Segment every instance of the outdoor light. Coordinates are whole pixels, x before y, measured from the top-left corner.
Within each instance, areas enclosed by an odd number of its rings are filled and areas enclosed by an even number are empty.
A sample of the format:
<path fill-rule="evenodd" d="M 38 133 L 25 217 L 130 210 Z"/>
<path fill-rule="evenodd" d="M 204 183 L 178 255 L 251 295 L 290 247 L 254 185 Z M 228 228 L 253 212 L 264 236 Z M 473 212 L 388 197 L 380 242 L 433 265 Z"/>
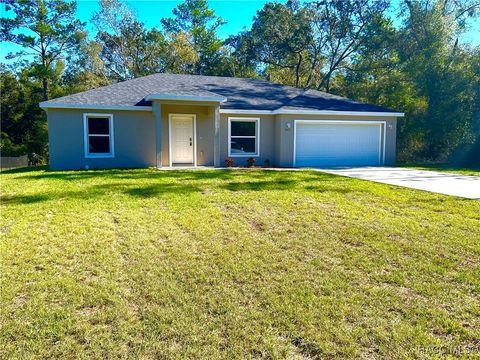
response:
<path fill-rule="evenodd" d="M 286 124 L 285 130 L 286 128 L 286 130 L 290 130 L 291 128 L 291 123 L 289 122 L 287 123 Z"/>

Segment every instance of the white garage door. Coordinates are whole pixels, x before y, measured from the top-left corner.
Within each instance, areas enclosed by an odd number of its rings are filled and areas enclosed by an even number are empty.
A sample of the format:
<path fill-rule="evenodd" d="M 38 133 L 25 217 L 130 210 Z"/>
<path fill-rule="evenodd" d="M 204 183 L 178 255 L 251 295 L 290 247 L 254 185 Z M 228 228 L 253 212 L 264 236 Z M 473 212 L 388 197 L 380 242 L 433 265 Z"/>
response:
<path fill-rule="evenodd" d="M 296 121 L 295 130 L 295 166 L 300 167 L 359 166 L 369 166 L 382 165 L 383 161 L 382 146 L 382 123 L 376 123 L 349 121 Z"/>

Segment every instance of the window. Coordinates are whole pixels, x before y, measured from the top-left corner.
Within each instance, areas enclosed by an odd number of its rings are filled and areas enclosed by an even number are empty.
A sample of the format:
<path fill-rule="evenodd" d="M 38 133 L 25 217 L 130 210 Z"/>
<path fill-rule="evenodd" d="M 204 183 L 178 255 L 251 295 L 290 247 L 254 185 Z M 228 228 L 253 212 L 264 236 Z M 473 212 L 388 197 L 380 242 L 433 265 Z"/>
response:
<path fill-rule="evenodd" d="M 260 119 L 256 118 L 229 118 L 229 142 L 228 155 L 232 157 L 239 156 L 259 156 L 259 127 Z"/>
<path fill-rule="evenodd" d="M 98 157 L 114 157 L 113 138 L 113 115 L 107 114 L 84 114 L 84 123 L 85 157 L 89 158 Z"/>

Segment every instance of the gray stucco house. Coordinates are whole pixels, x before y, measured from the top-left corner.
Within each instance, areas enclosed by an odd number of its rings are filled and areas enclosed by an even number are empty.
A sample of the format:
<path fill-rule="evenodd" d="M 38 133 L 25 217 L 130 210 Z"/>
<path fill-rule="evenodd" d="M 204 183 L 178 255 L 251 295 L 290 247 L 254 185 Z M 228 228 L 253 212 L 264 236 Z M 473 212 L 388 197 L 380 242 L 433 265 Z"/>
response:
<path fill-rule="evenodd" d="M 397 118 L 404 114 L 382 107 L 361 103 L 315 90 L 304 90 L 255 79 L 169 74 L 154 74 L 147 76 L 43 102 L 39 105 L 47 112 L 48 120 L 50 163 L 50 169 L 116 168 L 186 166 L 223 166 L 227 158 L 233 159 L 235 165 L 245 165 L 248 158 L 255 157 L 256 164 L 285 167 L 373 166 L 394 164 L 395 160 Z"/>

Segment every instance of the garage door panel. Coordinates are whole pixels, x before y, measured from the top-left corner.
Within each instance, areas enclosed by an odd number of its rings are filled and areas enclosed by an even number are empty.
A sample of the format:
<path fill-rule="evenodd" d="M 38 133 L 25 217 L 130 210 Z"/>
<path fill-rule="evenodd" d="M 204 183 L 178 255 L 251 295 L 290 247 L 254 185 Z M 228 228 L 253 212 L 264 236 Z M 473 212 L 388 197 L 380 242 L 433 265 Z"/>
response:
<path fill-rule="evenodd" d="M 372 165 L 380 165 L 381 161 L 381 128 L 379 124 L 342 123 L 313 122 L 311 123 L 298 123 L 296 127 L 296 166 L 349 166 Z"/>

